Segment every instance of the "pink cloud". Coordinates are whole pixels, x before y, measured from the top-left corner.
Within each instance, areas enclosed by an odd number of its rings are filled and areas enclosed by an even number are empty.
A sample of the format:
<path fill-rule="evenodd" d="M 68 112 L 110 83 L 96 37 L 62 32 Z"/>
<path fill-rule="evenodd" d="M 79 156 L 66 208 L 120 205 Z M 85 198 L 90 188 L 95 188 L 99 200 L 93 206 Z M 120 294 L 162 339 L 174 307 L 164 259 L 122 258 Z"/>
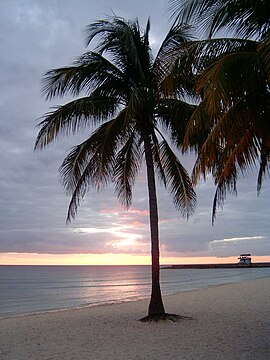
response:
<path fill-rule="evenodd" d="M 132 214 L 137 214 L 141 216 L 147 216 L 148 218 L 149 214 L 149 211 L 148 210 L 130 209 L 132 210 L 127 211 Z"/>
<path fill-rule="evenodd" d="M 145 223 L 143 223 L 139 221 L 132 221 L 134 222 L 130 222 L 129 225 L 129 226 L 133 228 L 144 227 L 146 226 Z"/>
<path fill-rule="evenodd" d="M 123 217 L 129 216 L 130 214 L 134 214 L 142 216 L 149 216 L 149 212 L 148 210 L 144 210 L 134 209 L 124 210 L 117 208 L 111 209 L 111 208 L 109 209 L 103 209 L 99 212 L 102 214 L 110 214 L 117 215 Z"/>

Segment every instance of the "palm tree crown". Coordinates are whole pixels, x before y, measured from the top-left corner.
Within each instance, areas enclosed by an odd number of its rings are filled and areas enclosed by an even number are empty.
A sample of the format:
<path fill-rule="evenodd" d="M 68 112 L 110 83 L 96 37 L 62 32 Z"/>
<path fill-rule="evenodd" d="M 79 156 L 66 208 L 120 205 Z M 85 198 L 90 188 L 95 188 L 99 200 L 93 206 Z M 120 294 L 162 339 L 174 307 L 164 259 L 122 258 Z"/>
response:
<path fill-rule="evenodd" d="M 265 175 L 269 171 L 270 157 L 270 129 L 269 125 L 270 107 L 270 1 L 223 0 L 219 1 L 205 0 L 180 2 L 171 0 L 171 5 L 180 20 L 185 21 L 196 21 L 200 29 L 208 30 L 209 38 L 189 44 L 187 55 L 188 61 L 197 75 L 195 90 L 201 97 L 201 102 L 193 114 L 188 125 L 184 143 L 186 148 L 199 137 L 201 143 L 197 146 L 198 156 L 193 173 L 193 179 L 196 184 L 201 174 L 204 178 L 209 171 L 214 177 L 217 186 L 213 204 L 213 222 L 215 217 L 216 208 L 224 202 L 227 192 L 236 193 L 236 185 L 239 173 L 245 172 L 255 165 L 259 165 L 257 188 L 259 193 Z M 211 38 L 220 29 L 234 30 L 239 38 Z"/>
<path fill-rule="evenodd" d="M 72 66 L 52 70 L 47 72 L 44 79 L 44 93 L 48 99 L 69 94 L 83 96 L 55 109 L 44 116 L 36 142 L 35 149 L 42 149 L 61 134 L 70 134 L 94 125 L 96 128 L 85 141 L 74 147 L 64 160 L 60 168 L 63 185 L 71 195 L 67 218 L 68 222 L 75 217 L 81 199 L 91 186 L 100 189 L 112 182 L 119 200 L 128 209 L 132 199 L 132 187 L 145 157 L 147 173 L 149 197 L 151 239 L 152 247 L 152 295 L 148 314 L 164 314 L 159 287 L 159 265 L 158 218 L 154 169 L 172 196 L 174 204 L 184 216 L 188 216 L 193 212 L 195 204 L 195 195 L 187 173 L 164 136 L 164 129 L 174 144 L 178 145 L 182 142 L 178 131 L 183 128 L 195 107 L 184 102 L 180 96 L 185 89 L 180 87 L 166 91 L 164 84 L 174 66 L 174 57 L 168 62 L 168 56 L 163 56 L 172 48 L 186 41 L 185 31 L 179 26 L 173 26 L 154 59 L 149 44 L 149 36 L 150 24 L 148 20 L 145 31 L 141 30 L 137 21 L 126 21 L 122 18 L 115 17 L 90 24 L 87 28 L 87 46 L 96 37 L 99 41 L 94 51 L 85 52 Z"/>

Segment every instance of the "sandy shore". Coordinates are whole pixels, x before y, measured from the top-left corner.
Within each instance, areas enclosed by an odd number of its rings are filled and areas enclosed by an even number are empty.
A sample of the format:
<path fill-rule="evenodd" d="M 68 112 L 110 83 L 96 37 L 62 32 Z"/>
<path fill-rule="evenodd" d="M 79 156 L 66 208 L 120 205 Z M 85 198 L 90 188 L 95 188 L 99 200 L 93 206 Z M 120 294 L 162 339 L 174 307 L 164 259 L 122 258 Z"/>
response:
<path fill-rule="evenodd" d="M 146 315 L 148 301 L 141 301 L 123 304 L 64 311 L 4 319 L 0 319 L 0 360 L 52 360 L 115 359 L 119 360 L 138 359 L 166 360 L 173 359 L 179 360 L 206 359 L 238 360 L 251 359 L 270 359 L 270 277 L 241 283 L 218 286 L 164 297 L 164 302 L 167 312 L 188 316 L 194 320 L 183 319 L 178 322 L 150 323 L 143 323 L 137 320 Z"/>

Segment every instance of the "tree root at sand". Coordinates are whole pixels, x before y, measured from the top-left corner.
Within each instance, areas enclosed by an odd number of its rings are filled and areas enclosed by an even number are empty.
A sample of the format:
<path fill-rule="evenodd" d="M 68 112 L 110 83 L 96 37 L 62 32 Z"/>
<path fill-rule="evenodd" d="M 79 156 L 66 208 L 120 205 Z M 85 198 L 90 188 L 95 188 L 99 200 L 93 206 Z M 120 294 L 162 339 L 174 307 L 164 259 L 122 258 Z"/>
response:
<path fill-rule="evenodd" d="M 193 318 L 185 316 L 183 316 L 175 314 L 161 313 L 163 314 L 155 314 L 149 315 L 139 320 L 142 322 L 152 322 L 167 321 L 171 321 L 176 322 L 182 320 L 193 320 Z"/>

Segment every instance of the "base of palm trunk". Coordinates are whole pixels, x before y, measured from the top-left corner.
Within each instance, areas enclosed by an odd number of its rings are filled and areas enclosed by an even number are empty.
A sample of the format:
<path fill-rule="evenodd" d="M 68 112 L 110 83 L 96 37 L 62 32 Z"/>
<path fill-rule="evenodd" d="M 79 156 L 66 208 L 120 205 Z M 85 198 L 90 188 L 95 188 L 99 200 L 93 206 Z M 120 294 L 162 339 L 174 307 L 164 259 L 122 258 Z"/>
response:
<path fill-rule="evenodd" d="M 183 319 L 190 320 L 193 318 L 185 316 L 181 316 L 176 314 L 160 313 L 161 314 L 153 314 L 149 315 L 139 320 L 142 322 L 152 322 L 167 321 L 171 321 L 175 322 Z"/>

